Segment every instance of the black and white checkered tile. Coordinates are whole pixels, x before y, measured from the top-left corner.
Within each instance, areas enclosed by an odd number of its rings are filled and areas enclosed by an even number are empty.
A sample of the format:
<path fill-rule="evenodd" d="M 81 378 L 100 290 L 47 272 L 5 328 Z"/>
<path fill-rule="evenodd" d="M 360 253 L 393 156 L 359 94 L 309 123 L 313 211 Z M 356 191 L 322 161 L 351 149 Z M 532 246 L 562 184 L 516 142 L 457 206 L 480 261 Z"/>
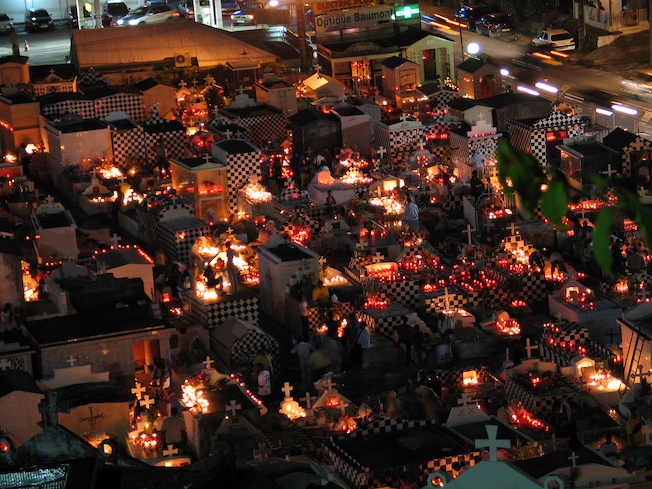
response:
<path fill-rule="evenodd" d="M 127 160 L 132 159 L 136 159 L 146 154 L 144 129 L 140 126 L 130 129 L 118 129 L 111 126 L 111 131 L 112 147 L 115 165 L 123 169 L 128 170 Z"/>
<path fill-rule="evenodd" d="M 358 318 L 366 324 L 370 331 L 384 336 L 388 338 L 392 338 L 398 325 L 400 324 L 402 316 L 410 314 L 412 310 L 397 304 L 390 306 L 391 310 L 389 314 L 383 310 L 378 311 L 373 309 L 362 309 L 358 311 Z"/>
<path fill-rule="evenodd" d="M 191 249 L 197 239 L 203 236 L 210 236 L 210 228 L 206 223 L 193 217 L 187 217 L 178 219 L 163 221 L 159 222 L 157 229 L 157 247 L 163 251 L 170 259 L 189 264 L 191 261 L 192 254 Z"/>
<path fill-rule="evenodd" d="M 227 154 L 227 166 L 227 179 L 229 191 L 228 193 L 230 210 L 234 214 L 237 210 L 237 202 L 238 190 L 242 188 L 249 180 L 249 175 L 256 175 L 257 179 L 260 179 L 260 153 L 256 151 L 254 152 Z"/>
<path fill-rule="evenodd" d="M 18 370 L 25 371 L 25 362 L 23 357 L 0 357 L 0 360 L 5 361 L 9 363 L 6 368 L 12 370 Z"/>
<path fill-rule="evenodd" d="M 550 411 L 555 400 L 571 401 L 575 399 L 579 393 L 578 388 L 563 377 L 558 377 L 557 381 L 564 384 L 557 393 L 552 394 L 545 396 L 538 396 L 534 393 L 526 389 L 516 382 L 512 380 L 508 380 L 506 384 L 506 394 L 508 399 L 520 401 L 525 409 L 534 414 Z"/>
<path fill-rule="evenodd" d="M 95 106 L 95 117 L 103 120 L 112 112 L 118 111 L 126 113 L 133 121 L 139 122 L 143 122 L 143 97 L 142 93 L 117 93 L 102 97 L 94 100 Z"/>
<path fill-rule="evenodd" d="M 248 133 L 248 140 L 257 147 L 261 147 L 266 146 L 268 141 L 274 141 L 281 142 L 286 139 L 287 135 L 286 130 L 286 118 L 284 113 L 272 113 L 261 116 L 237 116 L 229 115 L 228 109 L 223 113 L 234 123 L 247 129 Z"/>
<path fill-rule="evenodd" d="M 86 99 L 82 100 L 75 99 L 56 102 L 46 105 L 42 103 L 41 106 L 41 114 L 48 119 L 53 120 L 58 118 L 67 113 L 81 115 L 86 119 L 95 118 L 95 105 L 93 100 Z"/>
<path fill-rule="evenodd" d="M 223 298 L 216 302 L 204 302 L 197 298 L 192 293 L 181 296 L 189 311 L 188 316 L 197 324 L 201 324 L 211 328 L 218 326 L 232 316 L 244 320 L 253 320 L 255 325 L 258 321 L 258 317 L 259 301 L 257 296 L 249 296 L 245 297 L 235 296 Z"/>

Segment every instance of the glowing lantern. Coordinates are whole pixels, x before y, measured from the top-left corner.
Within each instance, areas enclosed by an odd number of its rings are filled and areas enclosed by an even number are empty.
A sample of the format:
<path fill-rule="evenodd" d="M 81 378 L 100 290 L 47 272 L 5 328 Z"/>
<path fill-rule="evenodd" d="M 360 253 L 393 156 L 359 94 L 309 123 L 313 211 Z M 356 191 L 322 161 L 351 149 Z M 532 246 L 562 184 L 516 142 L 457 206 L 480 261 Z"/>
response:
<path fill-rule="evenodd" d="M 289 419 L 294 420 L 306 416 L 306 412 L 294 399 L 290 398 L 286 398 L 281 404 L 281 409 L 278 411 L 282 414 L 286 415 Z"/>
<path fill-rule="evenodd" d="M 477 385 L 479 382 L 476 369 L 471 371 L 464 371 L 463 374 L 463 385 L 466 386 L 473 385 Z"/>

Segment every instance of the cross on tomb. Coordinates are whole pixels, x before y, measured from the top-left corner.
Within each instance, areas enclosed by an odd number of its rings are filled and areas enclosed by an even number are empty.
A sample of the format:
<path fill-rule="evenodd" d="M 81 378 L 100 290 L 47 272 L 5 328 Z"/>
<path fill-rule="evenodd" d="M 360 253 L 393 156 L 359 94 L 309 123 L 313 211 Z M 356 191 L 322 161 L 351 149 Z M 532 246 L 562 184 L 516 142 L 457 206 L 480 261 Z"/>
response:
<path fill-rule="evenodd" d="M 374 256 L 372 258 L 372 262 L 375 263 L 379 263 L 383 261 L 385 257 L 384 256 L 382 253 L 378 252 L 376 252 Z"/>
<path fill-rule="evenodd" d="M 380 146 L 377 151 L 381 160 L 384 158 L 385 154 L 387 154 L 387 151 L 384 146 Z"/>
<path fill-rule="evenodd" d="M 283 386 L 282 390 L 284 394 L 286 399 L 289 398 L 291 398 L 291 393 L 293 389 L 292 385 L 288 382 L 286 381 Z"/>
<path fill-rule="evenodd" d="M 316 66 L 315 64 L 315 70 L 316 74 L 319 74 L 322 68 L 321 65 L 317 64 Z"/>
<path fill-rule="evenodd" d="M 329 377 L 326 382 L 326 389 L 329 391 L 333 390 L 334 386 L 333 382 L 331 377 Z"/>
<path fill-rule="evenodd" d="M 139 400 L 141 399 L 146 390 L 139 382 L 135 382 L 135 387 L 131 389 L 131 393 L 135 395 Z"/>
<path fill-rule="evenodd" d="M 210 163 L 211 157 L 212 156 L 208 153 L 205 153 L 203 157 L 204 159 L 205 164 L 206 164 Z"/>
<path fill-rule="evenodd" d="M 461 396 L 461 398 L 457 400 L 458 405 L 461 405 L 466 406 L 471 404 L 475 404 L 473 399 L 468 393 L 464 392 Z"/>
<path fill-rule="evenodd" d="M 94 179 L 97 178 L 97 168 L 94 166 L 93 166 L 90 172 L 92 175 L 92 176 Z"/>
<path fill-rule="evenodd" d="M 469 246 L 472 245 L 472 233 L 476 231 L 476 229 L 474 229 L 469 225 L 471 224 L 467 224 L 467 229 L 462 232 L 467 234 L 467 242 Z"/>
<path fill-rule="evenodd" d="M 111 248 L 114 249 L 118 249 L 120 240 L 121 239 L 120 236 L 115 233 L 111 236 L 110 240 L 111 242 Z"/>
<path fill-rule="evenodd" d="M 605 334 L 605 336 L 609 336 L 610 338 L 610 344 L 613 344 L 615 335 L 616 336 L 618 336 L 618 334 L 614 332 L 613 328 L 611 328 L 609 333 Z"/>
<path fill-rule="evenodd" d="M 91 429 L 91 431 L 95 431 L 96 427 L 97 419 L 104 418 L 106 414 L 102 413 L 97 415 L 93 415 L 93 406 L 88 406 L 89 412 L 90 410 L 90 415 L 87 417 L 80 417 L 79 420 L 81 422 L 88 421 Z"/>
<path fill-rule="evenodd" d="M 50 75 L 54 75 L 55 73 L 55 71 L 52 67 L 49 71 Z"/>
<path fill-rule="evenodd" d="M 306 392 L 306 393 L 305 397 L 299 399 L 300 401 L 304 401 L 305 404 L 307 409 L 311 409 L 312 405 L 312 402 L 317 399 L 315 397 L 310 395 L 310 392 Z"/>
<path fill-rule="evenodd" d="M 243 95 L 245 91 L 245 89 L 242 85 L 235 91 L 237 91 L 239 95 Z"/>
<path fill-rule="evenodd" d="M 206 369 L 208 369 L 212 368 L 212 364 L 215 362 L 208 356 L 208 354 L 203 363 L 204 363 Z"/>
<path fill-rule="evenodd" d="M 39 413 L 45 414 L 44 422 L 46 426 L 54 426 L 58 425 L 58 421 L 59 405 L 57 401 L 58 392 L 51 390 L 47 392 L 45 397 L 39 402 L 38 409 Z M 69 412 L 69 409 L 63 408 L 61 412 Z"/>
<path fill-rule="evenodd" d="M 167 448 L 162 451 L 163 456 L 166 457 L 176 455 L 179 453 L 178 449 L 173 447 L 173 445 L 167 445 Z"/>
<path fill-rule="evenodd" d="M 647 377 L 649 374 L 649 369 L 644 375 L 643 370 L 644 368 L 642 364 L 638 364 L 637 368 L 638 374 L 632 373 L 630 373 L 630 377 L 634 379 L 638 378 Z"/>
<path fill-rule="evenodd" d="M 226 411 L 230 411 L 232 416 L 236 417 L 235 416 L 237 415 L 237 411 L 242 409 L 242 408 L 241 404 L 237 404 L 235 400 L 231 400 L 230 404 L 227 408 L 226 406 Z"/>
<path fill-rule="evenodd" d="M 187 84 L 185 80 L 182 79 L 178 84 L 179 87 L 182 88 L 186 88 Z"/>
<path fill-rule="evenodd" d="M 568 457 L 568 460 L 571 460 L 572 464 L 572 467 L 576 467 L 576 462 L 579 457 L 574 451 L 570 452 L 572 453 L 570 457 Z"/>
<path fill-rule="evenodd" d="M 552 437 L 551 445 L 554 453 L 555 452 L 556 452 L 558 448 L 563 442 L 559 441 L 556 436 L 556 434 L 553 434 Z"/>
<path fill-rule="evenodd" d="M 562 313 L 563 312 L 559 311 L 555 314 L 555 318 L 557 319 L 557 322 L 561 322 L 564 318 Z"/>
<path fill-rule="evenodd" d="M 149 410 L 151 405 L 155 404 L 155 399 L 151 399 L 149 395 L 145 395 L 143 398 L 138 401 L 140 406 L 144 406 L 145 408 Z"/>
<path fill-rule="evenodd" d="M 225 132 L 224 130 L 224 135 L 226 139 L 231 139 L 231 137 L 233 134 L 233 132 L 229 129 L 227 128 Z"/>
<path fill-rule="evenodd" d="M 244 48 L 242 53 L 239 53 L 244 57 L 245 57 L 249 54 L 251 53 L 247 52 L 246 51 Z"/>
<path fill-rule="evenodd" d="M 449 295 L 449 291 L 448 287 L 444 287 L 444 295 L 439 298 L 444 300 L 445 311 L 446 310 L 450 310 L 450 300 L 454 299 L 456 295 L 450 294 Z"/>
<path fill-rule="evenodd" d="M 267 458 L 271 455 L 273 454 L 273 450 L 270 448 L 268 448 L 266 443 L 259 443 L 259 447 L 258 449 L 254 449 L 252 453 L 254 458 L 255 459 L 259 460 L 260 459 Z"/>
<path fill-rule="evenodd" d="M 47 204 L 53 204 L 54 202 L 54 198 L 50 195 L 48 195 L 45 200 Z"/>
<path fill-rule="evenodd" d="M 488 448 L 490 456 L 489 461 L 498 461 L 497 452 L 498 448 L 510 448 L 512 443 L 508 440 L 500 440 L 496 439 L 498 426 L 494 425 L 486 425 L 485 427 L 488 435 L 488 439 L 479 439 L 475 440 L 475 448 Z"/>
<path fill-rule="evenodd" d="M 507 226 L 507 229 L 511 232 L 509 233 L 513 236 L 517 234 L 517 227 L 514 222 L 511 222 L 510 225 Z"/>
<path fill-rule="evenodd" d="M 4 371 L 10 369 L 11 365 L 11 363 L 7 358 L 4 358 L 0 359 L 0 370 Z"/>
<path fill-rule="evenodd" d="M 215 81 L 215 79 L 209 74 L 207 74 L 204 78 L 206 85 L 212 85 Z"/>
<path fill-rule="evenodd" d="M 650 434 L 652 434 L 652 429 L 651 429 L 649 424 L 644 424 L 641 429 L 643 434 L 645 438 L 645 442 L 646 444 L 650 444 Z"/>
<path fill-rule="evenodd" d="M 313 152 L 313 151 L 311 147 L 308 147 L 306 151 L 307 156 L 310 158 L 312 156 Z"/>
<path fill-rule="evenodd" d="M 525 348 L 527 352 L 527 358 L 533 358 L 531 351 L 535 349 L 538 349 L 538 345 L 534 344 L 531 344 L 531 340 L 530 338 L 526 338 L 526 346 Z"/>
<path fill-rule="evenodd" d="M 485 116 L 483 112 L 480 112 L 478 115 L 478 117 L 476 123 L 476 125 L 478 121 L 485 121 Z"/>
<path fill-rule="evenodd" d="M 70 366 L 74 366 L 77 362 L 77 359 L 72 355 L 70 355 L 68 359 L 67 361 L 66 359 L 66 363 L 70 364 Z"/>
<path fill-rule="evenodd" d="M 190 82 L 194 85 L 192 86 L 195 87 L 195 89 L 198 83 L 199 83 L 197 79 L 194 79 Z"/>
<path fill-rule="evenodd" d="M 400 117 L 401 121 L 404 122 L 409 118 L 409 116 L 406 112 L 402 112 L 401 116 Z"/>
<path fill-rule="evenodd" d="M 613 169 L 611 163 L 609 163 L 607 167 L 607 170 L 601 172 L 601 174 L 606 175 L 607 175 L 608 178 L 611 178 L 613 175 L 618 173 L 619 172 L 615 169 Z"/>
<path fill-rule="evenodd" d="M 319 261 L 320 266 L 322 266 L 326 265 L 326 261 L 327 261 L 325 256 L 320 256 Z"/>

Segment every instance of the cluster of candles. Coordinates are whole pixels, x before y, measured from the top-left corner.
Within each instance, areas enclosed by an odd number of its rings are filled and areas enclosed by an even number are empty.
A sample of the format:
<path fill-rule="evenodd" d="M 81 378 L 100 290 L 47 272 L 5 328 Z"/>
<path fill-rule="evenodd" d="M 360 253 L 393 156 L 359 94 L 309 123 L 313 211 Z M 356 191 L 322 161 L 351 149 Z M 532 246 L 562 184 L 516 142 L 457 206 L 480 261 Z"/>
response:
<path fill-rule="evenodd" d="M 209 406 L 208 400 L 203 397 L 204 391 L 207 387 L 206 383 L 199 381 L 193 382 L 193 379 L 187 379 L 181 386 L 182 396 L 181 401 L 183 405 L 189 409 L 192 414 L 199 414 L 205 412 Z"/>
<path fill-rule="evenodd" d="M 369 204 L 373 206 L 379 207 L 383 207 L 387 215 L 395 216 L 398 215 L 403 214 L 405 208 L 404 204 L 392 196 L 383 196 L 379 197 L 374 197 L 369 200 Z"/>
<path fill-rule="evenodd" d="M 132 434 L 131 440 L 134 445 L 139 449 L 147 453 L 151 453 L 157 450 L 159 446 L 159 438 L 156 432 L 153 432 L 150 436 L 145 432 L 140 432 L 137 436 Z"/>
<path fill-rule="evenodd" d="M 365 175 L 359 168 L 355 167 L 348 170 L 341 178 L 341 182 L 353 186 L 367 185 L 374 182 L 374 178 Z"/>
<path fill-rule="evenodd" d="M 392 263 L 386 263 L 384 264 L 378 264 L 372 265 L 367 267 L 367 277 L 375 279 L 383 283 L 393 283 L 404 279 L 403 275 L 399 273 L 397 269 L 396 264 Z"/>
<path fill-rule="evenodd" d="M 583 210 L 588 211 L 592 211 L 599 210 L 610 205 L 606 202 L 595 200 L 585 200 L 575 204 L 569 204 L 568 209 L 574 212 Z"/>
<path fill-rule="evenodd" d="M 510 318 L 500 317 L 495 323 L 495 327 L 498 332 L 512 336 L 520 334 L 521 330 L 520 325 L 516 319 Z"/>
<path fill-rule="evenodd" d="M 240 190 L 240 194 L 248 203 L 253 204 L 257 204 L 271 201 L 273 199 L 273 195 L 260 183 L 249 183 Z"/>
<path fill-rule="evenodd" d="M 526 274 L 528 269 L 527 265 L 518 262 L 516 263 L 511 262 L 505 258 L 501 258 L 496 263 L 497 267 L 508 272 L 508 273 L 517 275 L 521 276 Z"/>
<path fill-rule="evenodd" d="M 493 220 L 512 216 L 513 215 L 513 211 L 508 208 L 504 208 L 506 209 L 495 209 L 487 210 L 485 213 L 488 219 Z"/>
<path fill-rule="evenodd" d="M 559 341 L 552 337 L 548 337 L 548 343 L 566 351 L 575 352 L 581 355 L 587 355 L 587 349 L 579 344 L 576 343 L 575 340 L 563 341 Z"/>
<path fill-rule="evenodd" d="M 89 202 L 94 203 L 101 203 L 114 202 L 117 200 L 117 196 L 118 196 L 117 192 L 114 192 L 113 195 L 109 196 L 96 195 L 89 199 Z"/>
<path fill-rule="evenodd" d="M 528 304 L 525 302 L 521 300 L 513 300 L 512 302 L 511 300 L 510 306 L 515 308 L 522 307 L 528 307 Z"/>
<path fill-rule="evenodd" d="M 370 162 L 362 158 L 360 158 L 358 154 L 355 158 L 350 156 L 344 155 L 338 155 L 339 163 L 346 168 L 352 168 L 365 169 L 370 167 Z"/>
<path fill-rule="evenodd" d="M 362 228 L 358 234 L 360 239 L 369 238 L 371 239 L 376 238 L 383 238 L 387 236 L 388 232 L 384 229 L 374 229 Z"/>
<path fill-rule="evenodd" d="M 260 285 L 260 276 L 258 272 L 251 270 L 247 270 L 241 273 L 241 280 L 244 285 Z"/>
<path fill-rule="evenodd" d="M 262 401 L 258 398 L 247 388 L 245 383 L 240 381 L 239 380 L 235 375 L 236 374 L 230 374 L 230 378 L 236 381 L 241 388 L 243 389 L 246 394 L 259 408 L 263 406 L 263 405 Z"/>
<path fill-rule="evenodd" d="M 102 178 L 106 180 L 109 179 L 119 179 L 125 177 L 119 167 L 111 166 L 99 166 L 95 168 L 98 174 L 99 173 Z"/>
<path fill-rule="evenodd" d="M 593 295 L 590 289 L 580 292 L 577 288 L 573 287 L 566 288 L 565 300 L 570 303 L 581 309 L 586 310 L 590 310 L 595 309 L 595 305 L 593 301 Z"/>
<path fill-rule="evenodd" d="M 622 385 L 621 380 L 613 377 L 609 371 L 604 371 L 590 375 L 588 384 L 589 388 L 597 388 L 598 390 L 615 391 L 619 390 Z"/>
<path fill-rule="evenodd" d="M 306 412 L 294 399 L 291 398 L 283 400 L 279 413 L 286 415 L 290 420 L 295 420 L 299 418 L 306 417 Z"/>
<path fill-rule="evenodd" d="M 144 200 L 144 196 L 135 191 L 133 188 L 129 188 L 123 195 L 122 205 L 126 206 L 132 203 L 140 204 Z"/>
<path fill-rule="evenodd" d="M 614 291 L 619 294 L 625 294 L 629 292 L 629 288 L 628 283 L 626 280 L 622 280 L 618 282 L 617 282 L 614 287 Z"/>
<path fill-rule="evenodd" d="M 333 287 L 342 286 L 346 284 L 347 282 L 346 278 L 339 274 L 332 276 L 323 278 L 323 284 L 327 287 Z"/>
<path fill-rule="evenodd" d="M 450 284 L 457 284 L 466 289 L 469 293 L 473 293 L 479 291 L 491 289 L 496 289 L 499 285 L 497 278 L 491 278 L 488 272 L 484 270 L 477 271 L 477 277 L 472 277 L 470 271 L 466 270 L 460 270 L 459 273 L 455 273 L 449 277 Z"/>
<path fill-rule="evenodd" d="M 312 234 L 312 230 L 308 226 L 302 225 L 297 225 L 295 224 L 288 227 L 287 233 L 291 241 L 303 244 L 304 243 L 311 239 Z"/>
<path fill-rule="evenodd" d="M 389 301 L 386 299 L 384 299 L 376 296 L 366 297 L 363 308 L 366 309 L 386 309 L 389 305 Z"/>
<path fill-rule="evenodd" d="M 512 422 L 520 428 L 529 428 L 539 430 L 550 431 L 550 427 L 542 421 L 534 416 L 522 407 L 518 407 L 513 410 L 513 412 L 511 416 Z"/>

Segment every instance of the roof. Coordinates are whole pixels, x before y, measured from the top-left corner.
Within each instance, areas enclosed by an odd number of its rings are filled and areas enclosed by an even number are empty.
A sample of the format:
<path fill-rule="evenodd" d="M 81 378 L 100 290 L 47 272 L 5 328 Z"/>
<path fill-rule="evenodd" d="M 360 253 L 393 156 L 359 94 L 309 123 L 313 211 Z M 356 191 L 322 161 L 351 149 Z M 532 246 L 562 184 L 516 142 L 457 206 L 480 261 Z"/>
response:
<path fill-rule="evenodd" d="M 66 63 L 62 64 L 29 66 L 30 80 L 31 78 L 32 83 L 37 82 L 42 82 L 51 75 L 51 69 L 55 73 L 53 74 L 65 80 L 72 79 L 79 75 L 75 67 L 70 64 Z"/>
<path fill-rule="evenodd" d="M 439 83 L 432 82 L 426 83 L 418 87 L 417 86 L 417 90 L 425 95 L 431 95 L 441 91 L 454 92 L 451 88 L 447 86 L 442 86 L 441 87 Z"/>
<path fill-rule="evenodd" d="M 559 451 L 547 454 L 544 456 L 531 459 L 515 461 L 513 465 L 534 478 L 538 479 L 553 471 L 563 467 L 568 467 L 570 463 L 569 458 L 572 455 L 569 449 L 564 451 Z M 595 452 L 583 447 L 574 454 L 579 457 L 576 461 L 576 465 L 595 464 L 611 466 L 613 465 Z"/>
<path fill-rule="evenodd" d="M 320 111 L 312 109 L 304 109 L 291 116 L 287 118 L 291 123 L 296 125 L 300 127 L 306 126 L 318 120 L 323 121 L 327 121 L 329 124 L 338 125 L 340 122 L 324 114 Z"/>
<path fill-rule="evenodd" d="M 42 463 L 39 456 L 35 454 L 32 458 L 26 460 L 28 467 L 20 467 L 15 470 L 0 474 L 0 488 L 26 488 L 41 487 L 51 489 L 86 489 L 94 486 L 96 459 L 87 457 L 70 459 L 56 463 Z"/>
<path fill-rule="evenodd" d="M 87 96 L 79 92 L 53 92 L 37 97 L 37 101 L 39 101 L 43 106 L 52 105 L 57 103 L 64 102 L 74 100 L 89 100 Z"/>
<path fill-rule="evenodd" d="M 73 315 L 55 317 L 41 320 L 25 321 L 25 327 L 40 346 L 54 345 L 74 341 L 88 341 L 103 337 L 127 335 L 136 332 L 161 329 L 167 327 L 163 319 L 156 319 L 150 316 L 148 306 L 132 306 L 127 308 L 105 309 L 100 312 L 96 311 Z"/>
<path fill-rule="evenodd" d="M 350 116 L 365 115 L 365 113 L 360 109 L 352 105 L 345 102 L 341 102 L 336 106 L 331 109 L 331 112 L 333 112 L 340 116 Z"/>
<path fill-rule="evenodd" d="M 0 254 L 17 256 L 22 258 L 23 254 L 18 242 L 14 237 L 4 237 L 0 236 Z"/>
<path fill-rule="evenodd" d="M 238 318 L 231 316 L 222 324 L 211 330 L 211 336 L 228 348 L 230 348 L 237 341 L 252 331 L 262 336 L 268 336 L 263 330 L 251 324 L 248 324 Z M 276 342 L 271 337 L 269 338 Z"/>
<path fill-rule="evenodd" d="M 114 380 L 106 382 L 92 382 L 68 385 L 54 389 L 57 393 L 57 403 L 66 404 L 70 407 L 74 407 L 83 406 L 87 404 L 96 403 L 123 402 L 133 402 L 133 397 L 130 392 Z"/>
<path fill-rule="evenodd" d="M 4 90 L 4 93 L 2 93 L 1 97 L 9 101 L 13 104 L 33 103 L 37 101 L 33 96 L 21 90 L 17 90 L 12 93 L 7 90 Z"/>
<path fill-rule="evenodd" d="M 393 56 L 391 57 L 386 59 L 381 62 L 382 65 L 387 67 L 391 69 L 395 69 L 401 66 L 406 63 L 413 63 L 409 60 L 398 56 Z"/>
<path fill-rule="evenodd" d="M 134 88 L 135 87 L 142 92 L 152 88 L 160 84 L 157 81 L 150 77 L 149 77 L 134 84 Z"/>
<path fill-rule="evenodd" d="M 28 392 L 40 394 L 42 393 L 40 389 L 32 377 L 27 371 L 8 369 L 0 372 L 0 397 L 3 397 L 15 391 Z"/>
<path fill-rule="evenodd" d="M 62 133 L 67 133 L 80 132 L 104 129 L 108 127 L 108 124 L 98 119 L 82 119 L 82 120 L 71 122 L 50 122 L 50 125 Z"/>
<path fill-rule="evenodd" d="M 458 70 L 462 70 L 468 73 L 473 73 L 484 66 L 488 64 L 485 60 L 480 59 L 472 57 L 469 57 L 464 61 L 457 66 Z"/>
<path fill-rule="evenodd" d="M 449 103 L 449 108 L 454 109 L 461 111 L 464 111 L 476 106 L 481 105 L 485 105 L 474 99 L 460 97 L 452 100 Z"/>
<path fill-rule="evenodd" d="M 213 144 L 218 147 L 222 149 L 229 154 L 251 153 L 258 151 L 251 143 L 245 140 L 241 139 L 224 139 L 226 140 L 219 141 Z"/>
<path fill-rule="evenodd" d="M 618 150 L 626 147 L 630 144 L 634 142 L 638 138 L 637 134 L 627 131 L 619 127 L 618 127 L 613 130 L 606 136 L 603 139 L 603 143 L 611 148 Z"/>
<path fill-rule="evenodd" d="M 481 487 L 493 488 L 541 489 L 542 485 L 535 479 L 519 468 L 515 465 L 502 460 L 494 461 L 482 460 L 474 466 L 458 475 L 458 477 L 446 483 L 444 487 L 452 489 L 473 489 L 478 487 L 478 482 L 482 481 Z M 536 462 L 539 458 L 531 459 Z"/>
<path fill-rule="evenodd" d="M 541 97 L 531 95 L 519 92 L 515 92 L 511 93 L 504 93 L 492 97 L 484 98 L 479 101 L 482 105 L 486 105 L 495 108 L 500 108 L 527 102 L 536 102 L 551 105 L 551 102 Z"/>
<path fill-rule="evenodd" d="M 243 118 L 273 116 L 280 114 L 284 114 L 282 110 L 273 106 L 263 103 L 256 103 L 252 105 L 239 107 L 231 105 L 221 108 L 219 112 L 229 117 Z"/>
<path fill-rule="evenodd" d="M 10 55 L 12 56 L 8 56 L 0 57 L 0 65 L 8 63 L 27 64 L 29 58 L 25 56 L 15 55 Z"/>
<path fill-rule="evenodd" d="M 83 91 L 89 99 L 97 100 L 98 99 L 120 94 L 126 94 L 141 95 L 141 91 L 132 86 L 116 86 L 97 85 L 90 87 L 85 87 Z"/>
<path fill-rule="evenodd" d="M 147 258 L 136 248 L 118 248 L 111 250 L 107 250 L 96 255 L 95 256 L 96 261 L 102 263 L 107 270 L 118 267 L 131 264 L 153 266 L 152 260 Z"/>
<path fill-rule="evenodd" d="M 200 229 L 208 229 L 207 223 L 194 217 L 182 217 L 182 218 L 167 220 L 160 222 L 159 225 L 160 226 L 168 227 L 174 231 L 182 231 Z"/>
<path fill-rule="evenodd" d="M 243 59 L 243 51 L 247 53 L 247 58 L 253 61 L 263 61 L 277 59 L 274 54 L 244 41 L 226 31 L 214 28 L 195 22 L 174 22 L 168 23 L 122 27 L 115 29 L 86 29 L 72 31 L 71 54 L 74 63 L 81 69 L 94 68 L 99 71 L 104 67 L 122 67 L 130 65 L 174 64 L 175 53 L 189 53 L 192 58 L 196 58 L 199 66 L 213 66 Z"/>

